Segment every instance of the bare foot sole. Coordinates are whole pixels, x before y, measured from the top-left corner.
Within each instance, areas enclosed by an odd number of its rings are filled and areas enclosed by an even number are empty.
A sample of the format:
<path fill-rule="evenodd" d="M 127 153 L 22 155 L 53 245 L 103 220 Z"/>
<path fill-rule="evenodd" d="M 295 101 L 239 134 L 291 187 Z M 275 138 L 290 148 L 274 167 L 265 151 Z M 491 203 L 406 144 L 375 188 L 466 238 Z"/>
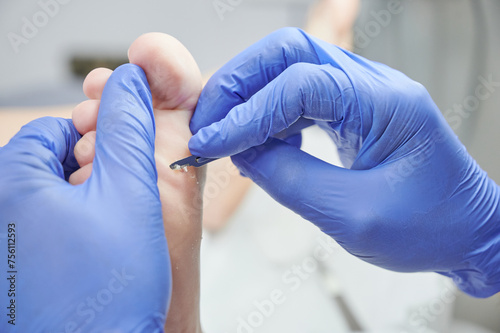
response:
<path fill-rule="evenodd" d="M 201 239 L 202 202 L 202 191 L 205 175 L 205 169 L 188 168 L 187 172 L 175 172 L 168 167 L 172 162 L 190 155 L 187 143 L 191 136 L 189 123 L 202 88 L 201 74 L 192 56 L 182 44 L 173 37 L 159 33 L 151 33 L 139 37 L 129 48 L 129 61 L 143 68 L 151 88 L 156 125 L 155 157 L 158 174 L 158 182 L 164 217 L 164 225 L 171 257 L 173 277 L 173 288 L 171 304 L 165 329 L 169 332 L 201 332 L 199 322 L 199 251 Z M 89 99 L 76 107 L 73 112 L 73 122 L 83 137 L 75 147 L 75 155 L 81 167 L 70 177 L 70 184 L 80 184 L 90 177 L 95 149 L 95 128 L 98 114 L 99 102 L 105 84 L 111 73 L 109 69 L 100 68 L 90 72 L 84 83 L 84 92 Z"/>

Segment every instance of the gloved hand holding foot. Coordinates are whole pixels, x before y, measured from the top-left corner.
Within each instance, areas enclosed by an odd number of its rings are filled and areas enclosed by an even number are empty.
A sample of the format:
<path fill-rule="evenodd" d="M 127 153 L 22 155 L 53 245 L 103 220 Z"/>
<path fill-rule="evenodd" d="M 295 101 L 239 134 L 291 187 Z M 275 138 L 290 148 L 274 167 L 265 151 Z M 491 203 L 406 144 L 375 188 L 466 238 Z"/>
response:
<path fill-rule="evenodd" d="M 92 175 L 84 185 L 74 186 L 67 182 L 68 176 L 79 167 L 72 152 L 80 137 L 71 120 L 56 118 L 41 118 L 26 125 L 0 152 L 0 234 L 7 237 L 0 238 L 2 259 L 0 265 L 2 273 L 0 302 L 4 311 L 0 325 L 0 331 L 39 332 L 162 332 L 171 292 L 171 274 L 168 250 L 164 232 L 154 155 L 155 129 L 151 95 L 144 71 L 136 65 L 123 65 L 115 71 L 104 88 L 97 125 L 96 147 Z M 5 311 L 12 316 L 5 317 Z"/>
<path fill-rule="evenodd" d="M 150 84 L 156 128 L 155 153 L 156 167 L 158 174 L 158 185 L 163 213 L 163 223 L 168 243 L 172 269 L 172 293 L 171 304 L 165 327 L 166 332 L 201 332 L 199 313 L 200 265 L 200 249 L 202 230 L 202 190 L 205 178 L 205 168 L 188 168 L 187 172 L 176 172 L 171 170 L 169 166 L 173 161 L 189 156 L 188 142 L 191 136 L 189 123 L 202 89 L 201 74 L 195 61 L 187 49 L 174 37 L 160 33 L 149 33 L 141 36 L 133 42 L 128 52 L 130 62 L 142 67 Z M 89 99 L 77 106 L 73 112 L 73 121 L 82 138 L 75 147 L 75 157 L 81 167 L 71 175 L 69 181 L 73 184 L 80 184 L 85 182 L 92 172 L 92 167 L 95 154 L 95 135 L 96 121 L 100 112 L 99 105 L 103 88 L 112 72 L 110 69 L 98 68 L 89 73 L 84 82 L 84 91 Z"/>
<path fill-rule="evenodd" d="M 191 154 L 205 157 L 219 157 L 233 155 L 233 161 L 245 175 L 252 179 L 278 201 L 314 223 L 352 254 L 374 265 L 401 272 L 434 271 L 450 276 L 462 290 L 474 296 L 485 297 L 500 291 L 500 190 L 471 157 L 450 128 L 424 87 L 399 72 L 381 64 L 373 62 L 312 37 L 297 29 L 287 28 L 271 34 L 230 61 L 213 76 L 203 91 L 191 123 L 194 135 L 189 144 Z M 297 148 L 273 137 L 284 133 L 287 128 L 313 121 L 327 131 L 336 144 L 345 169 L 328 164 L 311 156 Z"/>

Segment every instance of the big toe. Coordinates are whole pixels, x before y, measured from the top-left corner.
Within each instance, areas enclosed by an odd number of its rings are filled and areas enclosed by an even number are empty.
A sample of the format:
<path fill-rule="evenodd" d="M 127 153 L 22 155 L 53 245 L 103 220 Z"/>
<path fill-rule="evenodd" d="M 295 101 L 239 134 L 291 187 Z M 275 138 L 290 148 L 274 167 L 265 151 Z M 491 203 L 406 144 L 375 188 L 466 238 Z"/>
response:
<path fill-rule="evenodd" d="M 128 55 L 130 63 L 138 65 L 145 71 L 151 90 L 155 109 L 166 110 L 188 110 L 193 111 L 196 106 L 198 99 L 202 89 L 202 80 L 200 71 L 194 59 L 188 50 L 175 38 L 166 34 L 160 33 L 147 33 L 135 40 L 129 49 Z"/>

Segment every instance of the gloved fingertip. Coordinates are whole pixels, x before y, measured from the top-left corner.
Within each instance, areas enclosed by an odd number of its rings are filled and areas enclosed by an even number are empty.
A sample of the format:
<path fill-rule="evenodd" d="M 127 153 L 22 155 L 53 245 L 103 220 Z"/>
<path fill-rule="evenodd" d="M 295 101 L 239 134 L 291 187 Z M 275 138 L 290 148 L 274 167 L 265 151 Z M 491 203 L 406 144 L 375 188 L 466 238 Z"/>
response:
<path fill-rule="evenodd" d="M 74 155 L 74 148 L 81 136 L 75 128 L 71 119 L 67 119 L 50 117 L 43 117 L 32 121 L 22 127 L 20 131 L 13 137 L 7 145 L 15 149 L 11 150 L 24 155 L 21 160 L 25 161 L 23 166 L 47 170 L 67 180 L 70 174 L 79 167 Z M 29 154 L 23 154 L 27 151 L 32 152 Z"/>
<path fill-rule="evenodd" d="M 224 142 L 221 138 L 220 131 L 218 124 L 215 123 L 207 127 L 201 129 L 196 134 L 192 136 L 188 143 L 188 147 L 192 155 L 210 158 L 220 158 L 232 155 L 233 152 L 225 148 Z"/>
<path fill-rule="evenodd" d="M 249 178 L 245 172 L 244 172 L 242 168 L 240 168 L 241 163 L 241 159 L 240 159 L 239 155 L 243 153 L 240 153 L 240 154 L 232 156 L 231 155 L 231 159 L 233 163 L 237 168 L 239 172 L 240 176 L 244 177 L 245 178 Z"/>
<path fill-rule="evenodd" d="M 232 156 L 232 160 L 235 165 L 239 170 L 241 174 L 245 177 L 254 179 L 256 170 L 255 165 L 260 157 L 261 153 L 267 151 L 272 144 L 278 142 L 284 143 L 282 140 L 270 138 L 263 145 L 252 147 L 242 152 Z"/>
<path fill-rule="evenodd" d="M 203 151 L 203 145 L 200 141 L 200 137 L 196 134 L 192 136 L 188 142 L 188 148 L 192 155 L 206 157 L 201 154 Z"/>

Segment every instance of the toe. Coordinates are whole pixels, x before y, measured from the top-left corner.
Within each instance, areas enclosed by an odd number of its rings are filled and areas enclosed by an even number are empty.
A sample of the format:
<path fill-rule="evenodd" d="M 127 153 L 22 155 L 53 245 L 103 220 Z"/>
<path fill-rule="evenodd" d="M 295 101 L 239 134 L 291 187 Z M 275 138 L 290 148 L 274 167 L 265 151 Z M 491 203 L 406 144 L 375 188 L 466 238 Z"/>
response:
<path fill-rule="evenodd" d="M 69 178 L 69 183 L 73 185 L 78 185 L 82 184 L 91 176 L 93 164 L 91 163 L 92 164 L 88 164 L 74 172 Z"/>
<path fill-rule="evenodd" d="M 90 99 L 100 99 L 105 85 L 107 81 L 111 75 L 112 71 L 106 68 L 98 68 L 91 71 L 86 77 L 83 84 L 83 90 L 86 96 Z"/>
<path fill-rule="evenodd" d="M 73 123 L 78 132 L 83 135 L 91 131 L 95 131 L 96 129 L 97 120 L 100 103 L 100 100 L 87 100 L 74 107 L 72 115 Z"/>
<path fill-rule="evenodd" d="M 89 164 L 93 161 L 95 155 L 95 151 L 96 131 L 90 131 L 83 136 L 76 144 L 74 150 L 74 154 L 77 161 L 81 168 Z"/>
<path fill-rule="evenodd" d="M 148 33 L 138 38 L 131 46 L 129 50 L 129 62 L 139 65 L 146 73 L 153 97 L 154 107 L 161 110 L 188 110 L 193 111 L 195 107 L 202 88 L 202 81 L 200 71 L 194 59 L 187 49 L 174 37 L 161 33 Z"/>

